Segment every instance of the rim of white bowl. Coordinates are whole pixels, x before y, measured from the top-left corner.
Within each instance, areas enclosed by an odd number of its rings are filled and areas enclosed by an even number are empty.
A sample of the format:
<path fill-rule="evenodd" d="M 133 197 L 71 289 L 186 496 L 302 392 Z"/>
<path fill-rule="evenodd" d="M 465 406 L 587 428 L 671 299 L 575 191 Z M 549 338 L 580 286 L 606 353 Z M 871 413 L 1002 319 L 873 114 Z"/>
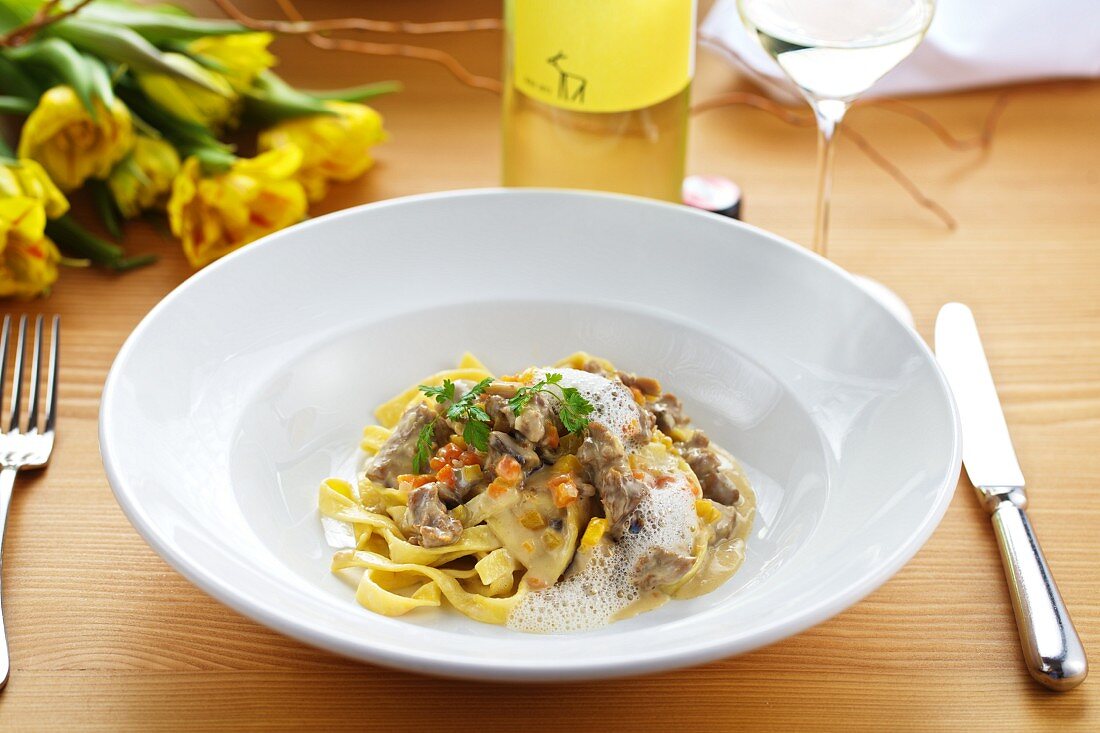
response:
<path fill-rule="evenodd" d="M 488 187 L 418 194 L 355 206 L 298 223 L 243 247 L 190 276 L 159 301 L 143 318 L 127 338 L 111 365 L 102 394 L 98 430 L 101 456 L 113 494 L 131 524 L 158 555 L 193 584 L 223 604 L 287 636 L 343 656 L 413 672 L 437 676 L 504 681 L 567 681 L 630 676 L 696 665 L 757 649 L 809 629 L 859 602 L 893 576 L 922 548 L 942 520 L 954 494 L 961 472 L 961 423 L 954 397 L 930 347 L 913 327 L 901 320 L 861 287 L 856 277 L 834 263 L 794 243 L 759 227 L 681 205 L 622 194 L 564 189 Z M 587 199 L 606 199 L 677 211 L 679 215 L 725 221 L 730 227 L 747 229 L 834 272 L 864 295 L 870 307 L 878 308 L 905 330 L 933 365 L 936 378 L 947 399 L 954 429 L 949 469 L 918 528 L 874 572 L 829 594 L 818 602 L 754 632 L 751 638 L 735 637 L 654 653 L 639 650 L 628 656 L 559 662 L 549 659 L 537 666 L 503 659 L 486 662 L 379 643 L 364 637 L 350 638 L 305 624 L 256 598 L 240 594 L 232 585 L 178 551 L 155 530 L 152 522 L 136 504 L 116 466 L 108 427 L 120 368 L 155 318 L 191 285 L 237 259 L 252 256 L 260 248 L 295 231 L 335 219 L 357 215 L 361 210 L 384 208 L 428 200 L 476 197 L 538 197 L 547 195 Z"/>

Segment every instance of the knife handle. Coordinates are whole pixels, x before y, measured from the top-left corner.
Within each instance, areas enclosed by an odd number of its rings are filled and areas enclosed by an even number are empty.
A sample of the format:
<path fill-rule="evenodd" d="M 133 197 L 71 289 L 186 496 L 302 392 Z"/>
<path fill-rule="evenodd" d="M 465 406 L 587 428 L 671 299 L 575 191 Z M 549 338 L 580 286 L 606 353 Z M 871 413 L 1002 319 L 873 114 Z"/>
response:
<path fill-rule="evenodd" d="M 990 512 L 1000 551 L 1011 598 L 1022 648 L 1029 673 L 1041 684 L 1056 691 L 1070 690 L 1080 684 L 1087 676 L 1088 666 L 1083 645 L 1069 616 L 1025 511 L 1026 497 L 1022 489 L 983 490 L 985 506 Z"/>

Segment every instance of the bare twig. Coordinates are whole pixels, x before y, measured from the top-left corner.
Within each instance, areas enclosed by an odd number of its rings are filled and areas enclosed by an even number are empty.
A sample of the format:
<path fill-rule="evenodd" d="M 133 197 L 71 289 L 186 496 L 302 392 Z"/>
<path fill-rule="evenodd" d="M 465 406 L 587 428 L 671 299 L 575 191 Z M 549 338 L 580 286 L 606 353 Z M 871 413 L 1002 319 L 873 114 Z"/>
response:
<path fill-rule="evenodd" d="M 920 188 L 893 163 L 875 148 L 870 143 L 862 134 L 848 125 L 843 128 L 842 134 L 850 138 L 857 147 L 901 186 L 917 204 L 931 212 L 941 220 L 949 230 L 953 231 L 957 229 L 957 221 L 949 211 L 936 201 L 922 192 Z"/>
<path fill-rule="evenodd" d="M 502 21 L 496 18 L 425 23 L 348 18 L 312 21 L 304 19 L 292 0 L 275 0 L 289 20 L 270 20 L 253 18 L 244 13 L 230 0 L 212 0 L 230 17 L 250 29 L 304 36 L 309 43 L 321 49 L 346 51 L 370 55 L 406 57 L 430 61 L 444 67 L 459 81 L 468 86 L 497 93 L 503 91 L 500 80 L 471 73 L 453 55 L 437 49 L 398 43 L 383 43 L 343 38 L 333 38 L 325 33 L 342 30 L 421 35 L 502 29 Z M 990 149 L 997 125 L 1011 98 L 1029 87 L 1017 87 L 1000 93 L 988 111 L 979 134 L 968 139 L 956 136 L 934 116 L 910 104 L 894 99 L 880 99 L 858 102 L 858 106 L 874 106 L 911 118 L 926 127 L 949 149 L 958 151 Z M 845 126 L 846 133 L 861 152 L 892 178 L 922 207 L 930 211 L 952 230 L 958 226 L 956 220 L 942 205 L 927 195 L 891 161 L 849 124 Z M 731 105 L 746 105 L 764 111 L 793 126 L 807 128 L 815 126 L 813 116 L 782 105 L 760 94 L 737 91 L 719 95 L 695 104 L 690 111 L 695 114 Z M 711 44 L 728 54 L 733 52 L 722 44 Z"/>
<path fill-rule="evenodd" d="M 234 20 L 249 28 L 293 35 L 304 35 L 310 44 L 326 50 L 339 50 L 381 56 L 397 56 L 429 61 L 443 66 L 460 82 L 470 87 L 500 93 L 502 86 L 499 80 L 474 74 L 468 70 L 453 55 L 437 49 L 406 44 L 384 43 L 334 38 L 322 35 L 322 31 L 353 30 L 394 33 L 427 34 L 499 29 L 501 25 L 499 18 L 425 23 L 376 21 L 359 18 L 336 19 L 327 21 L 306 21 L 291 0 L 278 0 L 278 4 L 290 21 L 262 20 L 247 16 L 229 0 L 214 0 L 215 4 Z"/>
<path fill-rule="evenodd" d="M 286 21 L 254 18 L 244 13 L 230 0 L 213 0 L 218 7 L 235 21 L 249 28 L 291 35 L 303 35 L 340 30 L 388 33 L 423 34 L 433 34 L 501 29 L 502 23 L 499 18 L 485 18 L 461 21 L 448 21 L 425 23 L 405 21 L 381 21 L 362 18 L 346 18 L 308 21 L 295 11 L 287 12 L 288 4 L 278 2 L 291 20 Z"/>
<path fill-rule="evenodd" d="M 93 0 L 82 0 L 72 7 L 57 13 L 52 12 L 58 7 L 60 0 L 46 0 L 38 9 L 32 19 L 25 24 L 17 27 L 0 37 L 0 47 L 13 47 L 21 45 L 28 41 L 37 33 L 44 28 L 76 13 Z"/>

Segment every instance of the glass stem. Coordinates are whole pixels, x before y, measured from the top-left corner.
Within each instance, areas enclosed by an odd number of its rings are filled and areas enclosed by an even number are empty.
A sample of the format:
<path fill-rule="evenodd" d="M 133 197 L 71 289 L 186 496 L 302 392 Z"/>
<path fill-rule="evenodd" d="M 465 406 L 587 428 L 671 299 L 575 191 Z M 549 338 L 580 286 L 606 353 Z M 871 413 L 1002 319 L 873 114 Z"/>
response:
<path fill-rule="evenodd" d="M 822 256 L 827 257 L 827 250 L 829 215 L 835 147 L 835 138 L 842 120 L 848 108 L 848 102 L 837 100 L 819 100 L 811 101 L 818 127 L 818 166 L 817 189 L 813 243 L 813 251 Z"/>

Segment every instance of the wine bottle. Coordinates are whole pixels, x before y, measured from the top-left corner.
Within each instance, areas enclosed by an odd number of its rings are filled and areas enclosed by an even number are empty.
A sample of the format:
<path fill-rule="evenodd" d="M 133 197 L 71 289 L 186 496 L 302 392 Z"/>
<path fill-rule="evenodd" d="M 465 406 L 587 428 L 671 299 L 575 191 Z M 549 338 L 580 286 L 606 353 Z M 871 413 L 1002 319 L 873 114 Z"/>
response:
<path fill-rule="evenodd" d="M 690 84 L 694 70 L 695 0 L 505 0 L 505 81 L 503 109 L 503 183 L 507 186 L 538 186 L 606 190 L 680 202 L 686 144 Z"/>

